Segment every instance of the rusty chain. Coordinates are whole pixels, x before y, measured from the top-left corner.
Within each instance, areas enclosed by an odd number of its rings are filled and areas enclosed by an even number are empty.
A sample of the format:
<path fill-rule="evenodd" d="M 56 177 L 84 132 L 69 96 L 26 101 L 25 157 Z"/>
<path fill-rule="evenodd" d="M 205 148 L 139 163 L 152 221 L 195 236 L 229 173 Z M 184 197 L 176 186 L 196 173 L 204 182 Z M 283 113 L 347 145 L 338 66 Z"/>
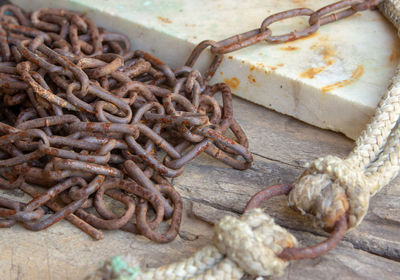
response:
<path fill-rule="evenodd" d="M 91 19 L 80 13 L 57 9 L 40 9 L 28 15 L 16 6 L 5 5 L 0 8 L 1 83 L 0 142 L 0 189 L 19 189 L 34 198 L 25 204 L 5 197 L 0 197 L 0 227 L 10 227 L 18 222 L 28 229 L 36 231 L 47 228 L 64 218 L 96 239 L 103 238 L 102 230 L 120 229 L 143 235 L 156 242 L 170 242 L 178 233 L 182 216 L 182 199 L 167 179 L 181 175 L 186 164 L 204 152 L 237 169 L 246 169 L 252 164 L 252 156 L 247 149 L 248 143 L 246 136 L 233 117 L 232 96 L 229 88 L 226 84 L 205 85 L 199 72 L 189 67 L 173 69 L 158 59 L 141 50 L 130 51 L 130 40 L 125 35 L 110 32 L 98 27 Z M 121 202 L 126 208 L 120 217 L 107 207 L 111 199 Z M 163 233 L 157 229 L 164 220 L 170 220 L 169 229 Z M 231 130 L 237 141 L 223 135 Z M 221 94 L 221 104 L 215 99 Z"/>
<path fill-rule="evenodd" d="M 155 242 L 170 242 L 178 233 L 182 215 L 182 199 L 167 179 L 181 175 L 185 165 L 203 152 L 234 168 L 244 170 L 252 164 L 252 156 L 248 149 L 248 138 L 233 117 L 232 96 L 229 87 L 225 83 L 208 84 L 223 59 L 223 55 L 257 43 L 264 40 L 270 43 L 280 43 L 294 40 L 314 34 L 322 25 L 348 17 L 357 12 L 376 7 L 383 0 L 343 0 L 314 11 L 306 8 L 294 9 L 268 16 L 262 23 L 261 27 L 217 42 L 210 40 L 202 41 L 193 51 L 184 66 L 174 69 L 142 50 L 130 51 L 130 41 L 125 35 L 98 28 L 92 20 L 81 13 L 49 8 L 40 9 L 28 15 L 14 5 L 3 5 L 0 9 L 0 92 L 2 100 L 0 115 L 0 189 L 19 189 L 34 198 L 25 204 L 5 197 L 0 197 L 0 227 L 10 227 L 19 222 L 28 229 L 37 231 L 49 227 L 64 218 L 97 240 L 103 237 L 101 230 L 120 229 L 145 236 Z M 295 16 L 309 16 L 309 28 L 280 35 L 273 35 L 269 25 Z M 209 47 L 214 57 L 204 76 L 192 68 L 202 52 Z M 107 208 L 104 195 L 125 205 L 124 215 L 118 216 Z M 172 220 L 166 233 L 157 232 L 158 226 L 166 219 Z M 323 252 L 311 249 L 307 249 L 309 255 L 315 256 Z M 229 131 L 236 137 L 234 141 L 224 135 Z M 296 258 L 302 258 L 304 254 L 296 251 Z M 214 97 L 221 94 L 222 104 Z"/>
<path fill-rule="evenodd" d="M 210 81 L 221 63 L 224 54 L 228 53 L 248 47 L 263 41 L 270 43 L 283 43 L 303 38 L 311 35 L 317 32 L 320 26 L 346 18 L 358 12 L 374 8 L 384 0 L 343 0 L 323 7 L 316 11 L 306 8 L 297 8 L 277 13 L 270 16 L 263 20 L 260 28 L 252 30 L 239 34 L 230 37 L 217 42 L 212 40 L 206 40 L 201 42 L 195 47 L 185 64 L 186 66 L 193 67 L 203 51 L 209 47 L 213 55 L 213 59 L 204 74 L 204 79 L 206 82 Z M 299 16 L 309 16 L 309 27 L 299 31 L 295 30 L 286 34 L 278 35 L 273 35 L 269 27 L 272 24 L 280 21 Z"/>

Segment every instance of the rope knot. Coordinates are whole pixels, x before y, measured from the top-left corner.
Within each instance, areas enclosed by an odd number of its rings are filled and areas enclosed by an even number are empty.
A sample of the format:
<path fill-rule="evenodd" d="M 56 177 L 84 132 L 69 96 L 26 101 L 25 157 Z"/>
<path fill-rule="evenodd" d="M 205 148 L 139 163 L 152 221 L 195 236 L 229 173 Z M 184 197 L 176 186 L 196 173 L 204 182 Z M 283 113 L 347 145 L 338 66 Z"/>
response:
<path fill-rule="evenodd" d="M 267 276 L 280 274 L 287 265 L 287 261 L 281 259 L 277 256 L 285 247 L 294 247 L 297 243 L 296 239 L 285 229 L 275 224 L 273 219 L 262 211 L 262 209 L 257 208 L 246 212 L 239 218 L 228 216 L 225 217 L 216 224 L 214 230 L 214 244 L 222 254 L 224 254 L 246 272 L 252 275 Z"/>
<path fill-rule="evenodd" d="M 322 226 L 329 229 L 347 212 L 349 228 L 353 228 L 359 224 L 367 212 L 370 195 L 369 188 L 363 171 L 349 160 L 344 160 L 334 156 L 328 156 L 319 158 L 307 166 L 308 168 L 302 175 L 289 195 L 289 204 L 297 208 L 303 213 L 308 213 L 314 215 Z"/>

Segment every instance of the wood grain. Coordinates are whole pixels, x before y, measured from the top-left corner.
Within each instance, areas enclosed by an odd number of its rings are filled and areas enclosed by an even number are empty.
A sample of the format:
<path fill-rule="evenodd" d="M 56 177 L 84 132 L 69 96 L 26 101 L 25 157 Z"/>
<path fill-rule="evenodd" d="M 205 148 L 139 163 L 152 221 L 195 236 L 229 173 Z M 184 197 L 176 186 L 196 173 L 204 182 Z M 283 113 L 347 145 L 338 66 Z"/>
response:
<path fill-rule="evenodd" d="M 105 231 L 105 238 L 100 241 L 94 241 L 65 221 L 41 232 L 30 232 L 19 226 L 0 230 L 0 279 L 81 279 L 103 261 L 112 256 L 124 254 L 134 255 L 144 267 L 152 267 L 176 261 L 191 254 L 201 247 L 210 242 L 212 235 L 212 224 L 224 215 L 239 215 L 250 197 L 255 193 L 268 185 L 285 182 L 294 182 L 301 173 L 305 162 L 324 155 L 331 154 L 343 157 L 351 150 L 354 143 L 341 135 L 315 128 L 291 118 L 265 109 L 235 97 L 234 102 L 235 115 L 250 138 L 250 148 L 254 155 L 254 164 L 249 170 L 243 171 L 233 170 L 205 155 L 201 156 L 187 166 L 183 175 L 173 180 L 174 185 L 184 198 L 184 217 L 181 232 L 174 242 L 164 245 L 156 244 L 142 237 L 119 231 Z M 325 256 L 312 260 L 293 262 L 279 279 L 400 279 L 400 251 L 399 218 L 400 199 L 399 178 L 393 182 L 371 200 L 370 210 L 364 222 L 356 229 L 348 233 L 340 246 Z M 268 213 L 275 217 L 277 222 L 292 231 L 303 245 L 311 244 L 321 241 L 325 233 L 314 227 L 312 221 L 289 208 L 284 197 L 277 197 L 263 205 Z"/>

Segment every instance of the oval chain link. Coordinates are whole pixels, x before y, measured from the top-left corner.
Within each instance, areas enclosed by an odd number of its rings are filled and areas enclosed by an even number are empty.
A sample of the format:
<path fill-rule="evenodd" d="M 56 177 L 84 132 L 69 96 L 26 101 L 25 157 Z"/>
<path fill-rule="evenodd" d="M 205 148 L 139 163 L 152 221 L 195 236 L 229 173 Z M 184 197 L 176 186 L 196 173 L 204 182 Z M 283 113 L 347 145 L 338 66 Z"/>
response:
<path fill-rule="evenodd" d="M 192 52 L 185 65 L 192 67 L 196 62 L 203 51 L 209 47 L 214 56 L 213 60 L 205 72 L 205 84 L 211 79 L 222 61 L 222 55 L 228 53 L 239 50 L 243 48 L 251 46 L 263 40 L 270 43 L 283 43 L 303 38 L 311 35 L 317 32 L 320 26 L 346 18 L 360 11 L 376 8 L 384 0 L 342 0 L 323 7 L 316 11 L 306 8 L 298 8 L 285 11 L 274 14 L 266 18 L 262 23 L 260 28 L 238 34 L 217 42 L 210 40 L 206 40 L 199 43 Z M 280 35 L 273 35 L 269 27 L 272 24 L 287 19 L 301 16 L 309 16 L 309 27 L 299 31 L 296 28 L 294 31 Z"/>

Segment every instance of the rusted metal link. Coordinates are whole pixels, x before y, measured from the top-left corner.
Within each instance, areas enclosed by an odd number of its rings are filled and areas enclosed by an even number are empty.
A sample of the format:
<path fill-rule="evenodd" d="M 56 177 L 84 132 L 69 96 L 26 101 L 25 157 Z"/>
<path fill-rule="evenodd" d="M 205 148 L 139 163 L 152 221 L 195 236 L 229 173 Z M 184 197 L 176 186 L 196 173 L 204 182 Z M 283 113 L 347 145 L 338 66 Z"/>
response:
<path fill-rule="evenodd" d="M 65 219 L 95 239 L 98 240 L 102 239 L 104 235 L 103 234 L 102 232 L 96 229 L 79 218 L 73 214 L 69 214 L 69 215 L 65 217 Z M 34 198 L 41 196 L 41 193 L 40 193 L 32 186 L 26 183 L 23 183 L 21 187 L 22 190 Z M 63 207 L 57 202 L 53 201 L 47 201 L 46 206 L 56 212 L 60 211 Z"/>
<path fill-rule="evenodd" d="M 148 189 L 158 195 L 161 200 L 163 201 L 164 209 L 164 213 L 165 217 L 170 218 L 172 214 L 173 210 L 173 209 L 166 199 L 164 198 L 156 187 L 155 185 L 137 165 L 131 160 L 126 160 L 123 164 L 123 166 L 128 176 L 130 177 L 139 184 L 145 188 Z"/>
<path fill-rule="evenodd" d="M 364 0 L 346 0 L 344 1 L 340 1 L 324 7 L 318 10 L 311 15 L 309 19 L 309 25 L 313 25 L 319 21 L 320 21 L 320 26 L 331 22 L 336 21 L 354 14 L 358 11 L 352 7 L 357 4 L 364 3 Z M 342 10 L 347 7 L 349 9 Z M 341 12 L 335 12 L 339 10 Z"/>
<path fill-rule="evenodd" d="M 347 216 L 346 214 L 338 218 L 336 222 L 329 238 L 322 242 L 316 245 L 308 247 L 302 248 L 286 248 L 277 256 L 285 260 L 297 260 L 302 259 L 315 258 L 327 253 L 329 251 L 336 247 L 342 239 L 347 229 Z M 245 208 L 244 212 L 255 208 L 260 207 L 261 203 L 273 197 L 281 195 L 288 195 L 292 188 L 291 185 L 280 184 L 270 186 L 260 191 L 254 195 L 252 197 L 248 202 Z"/>
<path fill-rule="evenodd" d="M 97 175 L 90 183 L 86 184 L 86 181 L 82 182 L 81 187 L 82 188 L 78 189 L 71 188 L 69 192 L 69 196 L 74 200 L 78 200 L 84 198 L 84 197 L 88 197 L 99 189 L 103 183 L 105 179 L 105 175 Z"/>
<path fill-rule="evenodd" d="M 156 213 L 156 217 L 150 222 L 152 228 L 156 228 L 160 224 L 164 217 L 164 206 L 162 201 L 159 195 L 138 185 L 136 182 L 119 179 L 110 179 L 104 183 L 100 189 L 100 194 L 95 200 L 96 209 L 100 209 L 99 213 L 107 218 L 116 219 L 110 217 L 116 217 L 112 213 L 108 211 L 102 201 L 102 196 L 105 191 L 111 189 L 120 189 L 133 194 L 137 196 L 150 202 L 154 209 Z M 140 222 L 137 221 L 137 227 Z M 136 215 L 138 210 L 136 209 Z"/>
<path fill-rule="evenodd" d="M 318 257 L 325 254 L 336 247 L 339 244 L 347 230 L 347 216 L 343 215 L 340 220 L 335 223 L 334 229 L 331 233 L 330 237 L 325 241 L 313 246 L 304 248 L 286 248 L 277 256 L 286 260 L 296 260 L 314 258 Z"/>
<path fill-rule="evenodd" d="M 128 223 L 128 222 L 133 216 L 135 212 L 135 204 L 134 200 L 130 197 L 125 195 L 126 196 L 120 196 L 116 198 L 126 206 L 126 210 L 124 214 L 120 217 L 112 219 L 103 219 L 96 216 L 92 214 L 87 213 L 86 211 L 82 209 L 78 210 L 76 214 L 81 218 L 93 226 L 100 229 L 110 230 L 114 229 L 118 229 L 122 227 Z M 106 190 L 113 188 L 118 188 L 118 186 L 108 184 L 103 186 L 96 193 L 94 201 L 94 205 L 96 209 L 106 209 L 106 207 L 103 200 L 103 196 Z"/>
<path fill-rule="evenodd" d="M 259 42 L 263 40 L 268 40 L 272 33 L 271 30 L 267 29 L 262 30 L 260 29 L 253 29 L 255 30 L 248 31 L 244 33 L 236 35 L 218 42 L 216 43 L 219 47 L 211 47 L 211 52 L 221 54 L 225 54 L 231 52 L 250 46 Z"/>
<path fill-rule="evenodd" d="M 5 197 L 0 197 L 0 206 L 4 207 L 6 208 L 0 209 L 0 215 L 5 216 L 12 215 L 21 210 L 23 206 L 23 203 L 16 201 L 10 199 Z M 0 219 L 0 228 L 7 228 L 11 227 L 17 223 L 17 221 L 16 220 L 8 219 Z"/>
<path fill-rule="evenodd" d="M 66 206 L 60 210 L 56 212 L 49 217 L 45 218 L 45 219 L 33 222 L 24 222 L 23 225 L 26 228 L 33 231 L 39 231 L 47 228 L 53 225 L 61 220 L 65 218 L 69 215 L 73 213 L 80 208 L 87 198 L 83 198 L 83 199 L 75 201 Z"/>
<path fill-rule="evenodd" d="M 148 209 L 148 204 L 146 200 L 141 200 L 138 206 L 137 212 L 136 216 L 137 226 L 140 232 L 149 239 L 159 243 L 166 243 L 172 241 L 177 236 L 181 222 L 182 216 L 182 211 L 183 207 L 182 200 L 180 196 L 172 186 L 168 185 L 159 185 L 160 191 L 165 194 L 172 202 L 174 206 L 174 211 L 172 215 L 171 222 L 170 226 L 166 233 L 159 233 L 153 230 L 146 220 L 146 216 Z"/>
<path fill-rule="evenodd" d="M 312 35 L 317 31 L 320 25 L 319 17 L 315 22 L 309 27 L 304 30 L 300 31 L 294 31 L 286 34 L 274 36 L 268 36 L 265 40 L 271 43 L 281 43 L 291 41 Z M 265 32 L 271 24 L 281 20 L 290 18 L 298 16 L 310 16 L 314 14 L 313 10 L 305 8 L 300 8 L 296 9 L 290 10 L 275 14 L 267 18 L 262 22 L 260 30 L 263 32 Z"/>

